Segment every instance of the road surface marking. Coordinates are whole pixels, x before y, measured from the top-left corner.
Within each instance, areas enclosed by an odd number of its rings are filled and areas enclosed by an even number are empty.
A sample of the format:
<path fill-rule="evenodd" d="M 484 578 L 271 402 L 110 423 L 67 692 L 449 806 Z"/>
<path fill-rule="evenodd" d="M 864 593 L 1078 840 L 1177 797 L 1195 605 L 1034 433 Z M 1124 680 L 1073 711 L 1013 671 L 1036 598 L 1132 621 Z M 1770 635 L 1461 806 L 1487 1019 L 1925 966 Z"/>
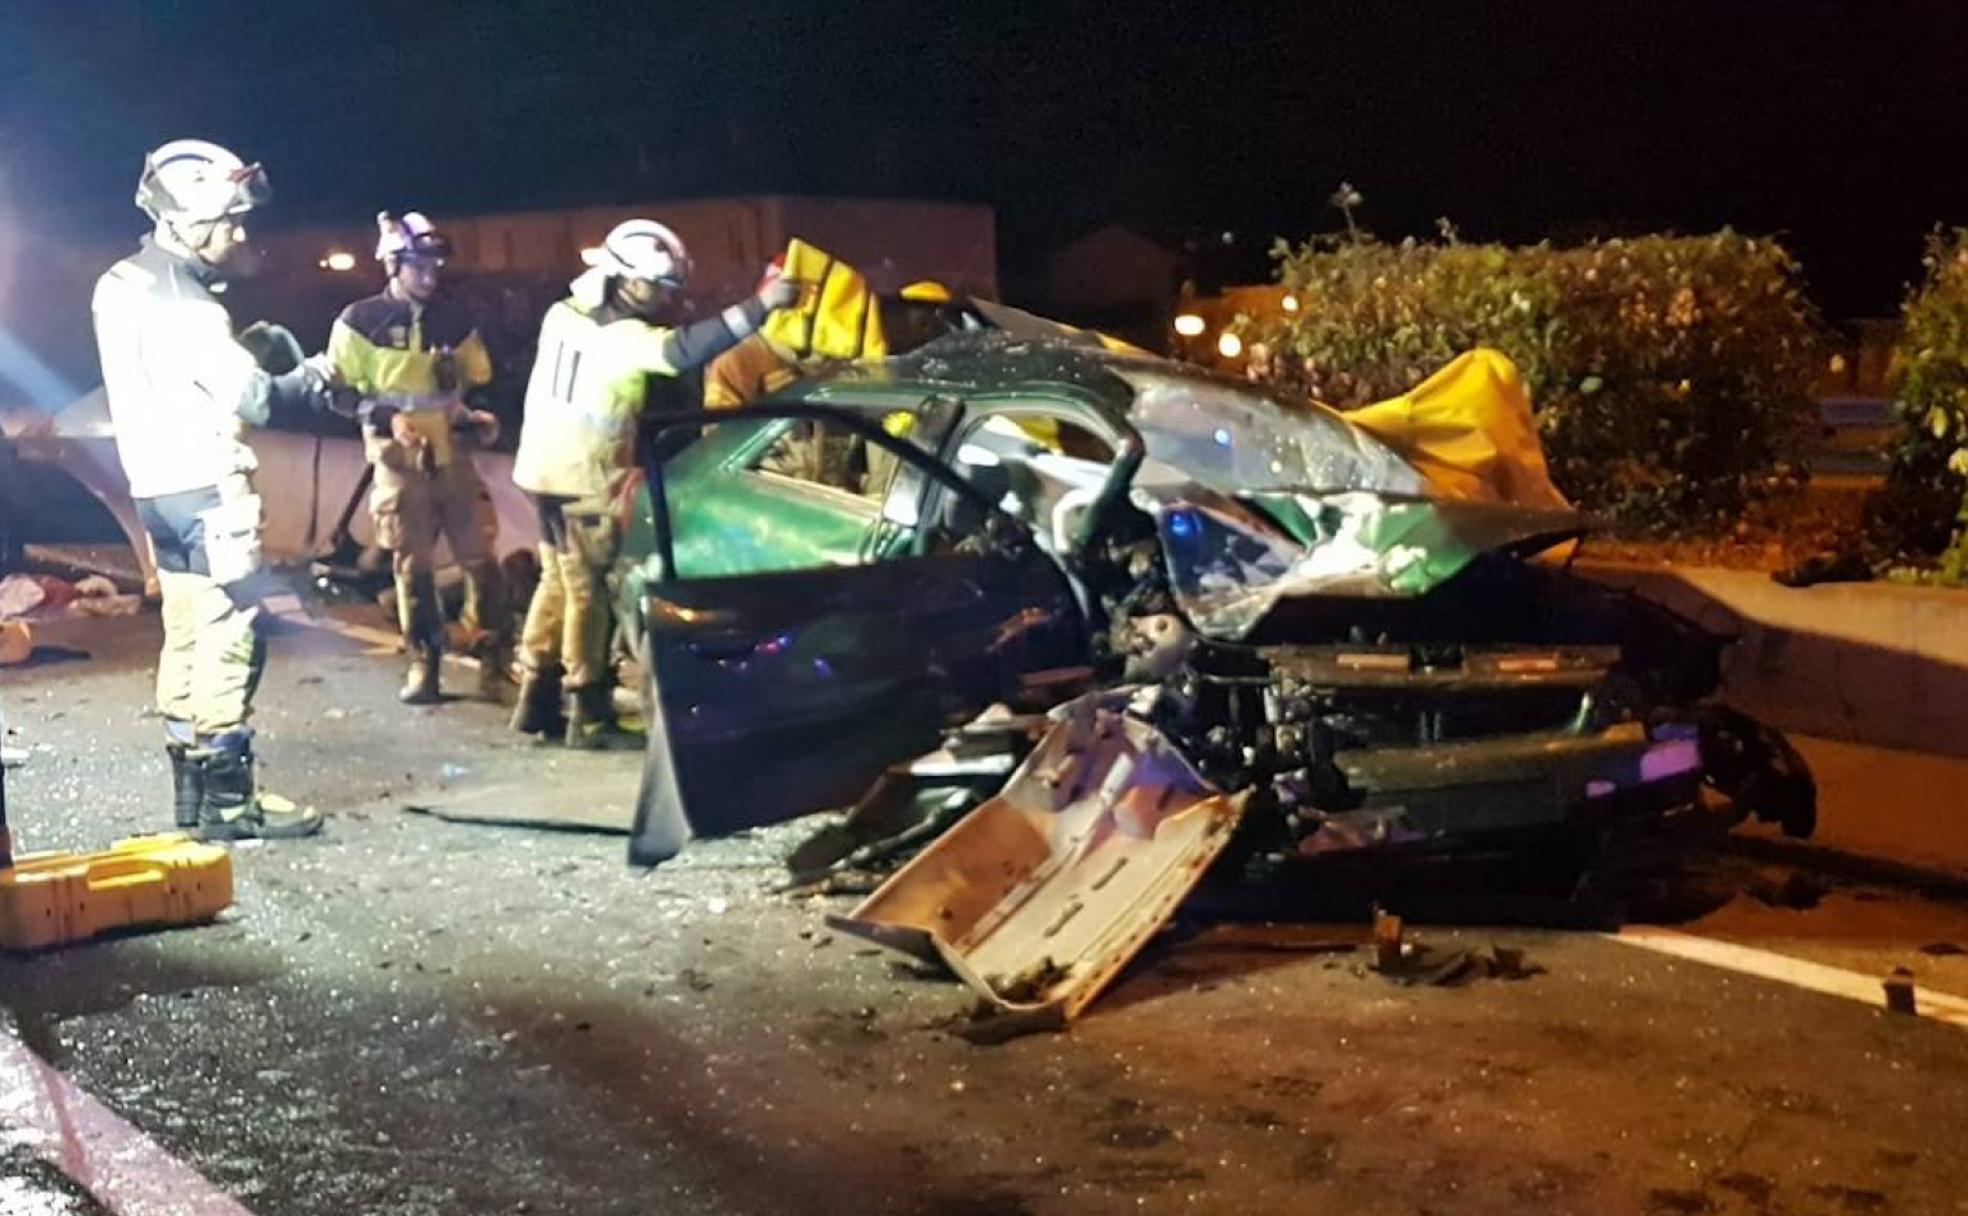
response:
<path fill-rule="evenodd" d="M 94 1098 L 8 1033 L 0 1030 L 0 1135 L 58 1168 L 115 1216 L 252 1216 L 247 1209 Z"/>
<path fill-rule="evenodd" d="M 1797 958 L 1767 950 L 1651 926 L 1629 926 L 1606 936 L 1617 942 L 1677 958 L 1700 963 L 1884 1009 L 1883 978 Z M 1968 1000 L 1916 986 L 1917 1012 L 1921 1018 L 1968 1030 Z"/>

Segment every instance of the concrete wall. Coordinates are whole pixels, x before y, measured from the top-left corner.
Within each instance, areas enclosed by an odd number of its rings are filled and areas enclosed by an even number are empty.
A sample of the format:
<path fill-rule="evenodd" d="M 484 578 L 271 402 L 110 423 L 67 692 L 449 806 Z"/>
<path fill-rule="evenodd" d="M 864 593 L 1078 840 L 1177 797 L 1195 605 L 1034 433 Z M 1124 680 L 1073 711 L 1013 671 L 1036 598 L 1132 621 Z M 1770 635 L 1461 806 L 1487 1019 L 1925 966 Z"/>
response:
<path fill-rule="evenodd" d="M 1871 583 L 1785 588 L 1761 573 L 1707 568 L 1677 568 L 1582 562 L 1579 571 L 1603 582 L 1631 589 L 1738 640 L 1725 657 L 1725 696 L 1732 704 L 1786 730 L 1885 747 L 1968 757 L 1968 592 Z"/>

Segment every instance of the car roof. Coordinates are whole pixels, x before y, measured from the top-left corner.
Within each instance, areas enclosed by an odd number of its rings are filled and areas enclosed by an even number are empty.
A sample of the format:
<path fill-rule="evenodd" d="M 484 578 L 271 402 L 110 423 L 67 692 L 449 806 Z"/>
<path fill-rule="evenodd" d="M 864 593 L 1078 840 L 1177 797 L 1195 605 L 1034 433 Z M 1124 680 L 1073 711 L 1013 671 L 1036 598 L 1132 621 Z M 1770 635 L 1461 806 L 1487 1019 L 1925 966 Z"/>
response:
<path fill-rule="evenodd" d="M 961 395 L 1035 393 L 1063 388 L 1120 422 L 1129 417 L 1138 389 L 1117 372 L 1124 370 L 1148 371 L 1158 377 L 1229 390 L 1298 412 L 1312 407 L 1310 402 L 1289 402 L 1262 385 L 1149 354 L 1106 348 L 1089 332 L 1084 340 L 1051 336 L 1031 336 L 990 329 L 952 333 L 904 355 L 879 362 L 844 365 L 803 384 L 804 390 L 790 394 L 820 402 L 834 393 L 866 389 L 957 393 Z"/>

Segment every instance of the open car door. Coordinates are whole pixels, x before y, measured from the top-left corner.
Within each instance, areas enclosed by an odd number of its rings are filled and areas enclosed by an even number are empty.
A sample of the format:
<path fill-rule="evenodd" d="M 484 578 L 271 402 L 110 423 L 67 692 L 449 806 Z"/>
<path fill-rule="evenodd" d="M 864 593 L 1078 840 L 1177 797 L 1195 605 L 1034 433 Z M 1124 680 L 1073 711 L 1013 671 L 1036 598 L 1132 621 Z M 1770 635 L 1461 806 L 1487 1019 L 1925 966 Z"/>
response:
<path fill-rule="evenodd" d="M 868 563 L 703 579 L 657 578 L 640 605 L 649 716 L 647 751 L 630 851 L 633 864 L 652 865 L 668 859 L 691 837 L 721 835 L 853 801 L 887 766 L 934 748 L 946 726 L 967 719 L 998 700 L 1015 700 L 1028 677 L 1088 663 L 1086 626 L 1064 572 L 1018 524 L 937 459 L 850 411 L 810 405 L 762 405 L 746 411 L 836 424 L 903 462 L 877 528 L 903 529 L 908 543 L 870 545 Z M 660 458 L 646 461 L 659 567 L 672 572 L 674 544 Z M 645 421 L 655 432 L 715 424 L 721 415 L 694 411 L 653 415 Z"/>

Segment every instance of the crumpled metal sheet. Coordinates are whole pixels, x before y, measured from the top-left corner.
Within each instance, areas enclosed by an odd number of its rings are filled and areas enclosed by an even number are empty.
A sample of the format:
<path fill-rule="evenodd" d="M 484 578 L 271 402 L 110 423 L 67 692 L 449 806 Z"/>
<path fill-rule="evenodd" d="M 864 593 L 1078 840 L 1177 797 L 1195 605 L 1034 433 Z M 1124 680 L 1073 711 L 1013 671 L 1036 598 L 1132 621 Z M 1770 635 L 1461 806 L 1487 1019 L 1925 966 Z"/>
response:
<path fill-rule="evenodd" d="M 1156 728 L 1119 710 L 1110 694 L 1092 694 L 1071 704 L 1000 793 L 964 818 L 847 916 L 828 918 L 833 927 L 948 967 L 999 1013 L 1065 1021 L 1091 1002 L 1165 922 L 1227 843 L 1243 813 L 1246 795 L 1226 795 L 1206 781 Z"/>
<path fill-rule="evenodd" d="M 1284 597 L 1318 595 L 1381 598 L 1420 596 L 1451 579 L 1483 552 L 1546 539 L 1548 544 L 1575 535 L 1582 525 L 1576 513 L 1467 502 L 1432 501 L 1357 490 L 1326 493 L 1279 491 L 1232 498 L 1157 470 L 1137 482 L 1130 496 L 1135 506 L 1156 518 L 1174 595 L 1186 616 L 1205 636 L 1236 641 L 1248 636 Z"/>

